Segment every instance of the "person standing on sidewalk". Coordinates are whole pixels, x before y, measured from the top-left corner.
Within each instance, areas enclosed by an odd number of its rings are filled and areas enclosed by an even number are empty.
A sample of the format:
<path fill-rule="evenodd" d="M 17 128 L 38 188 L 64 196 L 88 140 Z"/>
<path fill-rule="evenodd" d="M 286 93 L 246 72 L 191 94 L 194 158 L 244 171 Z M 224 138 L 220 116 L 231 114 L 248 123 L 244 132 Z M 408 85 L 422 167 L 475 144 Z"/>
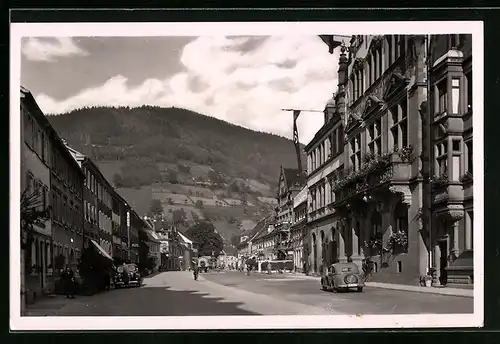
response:
<path fill-rule="evenodd" d="M 67 265 L 63 274 L 63 280 L 64 290 L 67 298 L 69 299 L 73 299 L 75 298 L 74 291 L 74 286 L 75 280 L 73 270 L 68 266 Z"/>

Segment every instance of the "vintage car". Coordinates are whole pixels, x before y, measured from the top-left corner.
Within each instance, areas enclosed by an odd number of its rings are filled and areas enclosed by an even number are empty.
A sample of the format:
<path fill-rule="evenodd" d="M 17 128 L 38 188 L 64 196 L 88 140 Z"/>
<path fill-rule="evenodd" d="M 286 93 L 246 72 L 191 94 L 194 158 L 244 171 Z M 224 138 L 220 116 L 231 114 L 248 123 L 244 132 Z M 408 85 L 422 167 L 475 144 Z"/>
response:
<path fill-rule="evenodd" d="M 137 264 L 130 263 L 132 264 L 126 264 L 120 265 L 115 268 L 115 272 L 113 281 L 116 288 L 134 286 L 140 287 L 142 284 L 142 277 L 138 270 Z"/>
<path fill-rule="evenodd" d="M 322 275 L 321 280 L 321 286 L 324 291 L 329 290 L 334 291 L 355 289 L 359 292 L 362 292 L 364 285 L 364 280 L 362 275 L 359 270 L 358 266 L 354 263 L 335 263 L 329 267 L 327 272 Z"/>

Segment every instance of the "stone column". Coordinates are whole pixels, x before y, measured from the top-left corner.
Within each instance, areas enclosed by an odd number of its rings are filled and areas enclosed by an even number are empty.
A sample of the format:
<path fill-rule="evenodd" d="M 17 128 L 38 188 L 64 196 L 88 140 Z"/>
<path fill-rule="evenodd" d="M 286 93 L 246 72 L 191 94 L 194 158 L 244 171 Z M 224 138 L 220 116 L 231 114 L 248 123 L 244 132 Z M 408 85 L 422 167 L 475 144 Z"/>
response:
<path fill-rule="evenodd" d="M 460 251 L 459 246 L 459 221 L 463 218 L 464 214 L 463 208 L 460 204 L 455 206 L 448 206 L 448 216 L 452 223 L 453 229 L 453 243 L 450 252 L 454 258 L 458 257 Z"/>
<path fill-rule="evenodd" d="M 345 230 L 342 229 L 344 228 L 338 228 L 338 230 L 336 230 L 338 250 L 338 257 L 340 261 L 347 261 L 347 259 L 345 247 L 345 239 L 344 241 Z"/>
<path fill-rule="evenodd" d="M 441 264 L 440 260 L 441 252 L 439 245 L 436 243 L 434 247 L 434 262 L 435 272 L 433 276 L 433 280 L 432 284 L 435 286 L 440 286 L 440 272 Z"/>
<path fill-rule="evenodd" d="M 473 233 L 471 231 L 471 219 L 469 215 L 468 214 L 465 218 L 465 229 L 464 227 L 465 233 L 465 250 L 471 250 L 472 248 L 472 237 Z"/>

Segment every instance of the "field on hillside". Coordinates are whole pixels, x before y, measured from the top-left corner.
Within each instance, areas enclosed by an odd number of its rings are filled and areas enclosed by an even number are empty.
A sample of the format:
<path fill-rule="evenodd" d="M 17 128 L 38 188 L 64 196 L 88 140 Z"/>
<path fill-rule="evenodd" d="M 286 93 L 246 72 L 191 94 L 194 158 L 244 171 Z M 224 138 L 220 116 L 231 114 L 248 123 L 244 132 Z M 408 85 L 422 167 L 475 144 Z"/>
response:
<path fill-rule="evenodd" d="M 277 200 L 275 198 L 269 197 L 258 197 L 258 200 L 264 203 L 268 204 L 275 205 L 277 204 Z"/>
<path fill-rule="evenodd" d="M 191 199 L 194 203 L 199 200 L 202 201 L 204 206 L 218 206 L 216 205 L 220 202 L 218 201 L 217 201 L 212 198 L 206 198 L 202 197 L 190 196 Z"/>
<path fill-rule="evenodd" d="M 253 229 L 255 226 L 256 224 L 257 223 L 251 220 L 245 219 L 243 220 L 241 220 L 241 226 L 240 226 L 242 231 L 245 231 L 249 229 Z"/>
<path fill-rule="evenodd" d="M 163 204 L 164 212 L 167 221 L 172 221 L 173 219 L 173 212 L 182 208 L 185 211 L 187 220 L 189 221 L 193 221 L 194 219 L 192 213 L 192 212 L 196 213 L 199 218 L 203 218 L 203 214 L 198 209 L 191 205 L 173 205 Z"/>
<path fill-rule="evenodd" d="M 181 194 L 168 193 L 164 192 L 166 193 L 153 193 L 152 195 L 154 199 L 158 199 L 159 200 L 163 203 L 167 203 L 169 199 L 175 204 L 192 204 L 192 203 L 187 195 Z"/>
<path fill-rule="evenodd" d="M 192 195 L 197 196 L 198 196 L 198 192 L 201 195 L 198 197 L 202 197 L 213 198 L 216 194 L 217 193 L 208 188 L 202 187 L 200 186 L 182 185 L 182 187 L 185 193 L 187 193 L 190 191 Z"/>

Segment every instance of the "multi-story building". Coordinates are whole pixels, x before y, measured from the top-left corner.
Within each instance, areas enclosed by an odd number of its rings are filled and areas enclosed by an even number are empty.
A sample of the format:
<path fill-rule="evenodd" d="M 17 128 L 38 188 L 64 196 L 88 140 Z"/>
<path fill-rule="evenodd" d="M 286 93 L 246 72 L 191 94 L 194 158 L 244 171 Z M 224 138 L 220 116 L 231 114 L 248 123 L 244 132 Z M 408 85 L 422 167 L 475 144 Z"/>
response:
<path fill-rule="evenodd" d="M 112 237 L 113 243 L 112 248 L 113 258 L 117 261 L 127 261 L 130 259 L 128 228 L 130 218 L 127 218 L 127 215 L 130 216 L 130 208 L 126 201 L 115 191 L 111 194 L 112 202 Z"/>
<path fill-rule="evenodd" d="M 83 195 L 84 228 L 83 245 L 86 249 L 92 241 L 110 256 L 112 252 L 111 247 L 112 238 L 111 237 L 111 196 L 109 191 L 112 191 L 112 187 L 92 160 L 66 144 L 68 150 L 77 162 L 85 176 Z"/>
<path fill-rule="evenodd" d="M 473 284 L 473 278 L 473 151 L 472 134 L 473 130 L 472 59 L 472 35 L 433 35 L 430 44 L 430 89 L 429 106 L 425 117 L 429 119 L 428 143 L 429 171 L 433 178 L 430 188 L 430 207 L 432 211 L 432 234 L 433 266 L 436 270 L 435 283 L 448 283 Z"/>
<path fill-rule="evenodd" d="M 139 231 L 145 229 L 146 225 L 142 218 L 133 210 L 130 210 L 130 220 L 129 237 L 130 245 L 129 243 L 130 255 L 130 261 L 138 264 L 139 258 Z"/>
<path fill-rule="evenodd" d="M 39 202 L 40 209 L 48 209 L 50 202 L 50 162 L 51 142 L 55 139 L 54 131 L 37 105 L 33 97 L 29 91 L 21 87 L 20 93 L 21 107 L 21 190 L 28 196 L 38 194 L 36 198 Z M 25 276 L 21 276 L 26 282 L 25 288 L 32 291 L 30 297 L 41 295 L 43 290 L 50 288 L 47 276 L 47 269 L 52 263 L 52 222 L 48 220 L 34 226 L 33 240 L 25 255 L 27 259 L 24 263 Z"/>
<path fill-rule="evenodd" d="M 302 189 L 293 199 L 293 219 L 290 234 L 292 242 L 294 269 L 298 272 L 307 272 L 307 268 L 306 265 L 309 249 L 306 244 L 308 236 L 307 225 L 307 207 L 308 189 L 306 184 Z"/>
<path fill-rule="evenodd" d="M 37 240 L 38 250 L 45 252 L 36 254 L 40 257 L 50 258 L 50 264 L 46 260 L 45 265 L 49 265 L 53 268 L 59 268 L 63 266 L 54 266 L 56 256 L 64 259 L 64 264 L 69 264 L 75 270 L 81 251 L 83 242 L 82 238 L 83 232 L 83 185 L 85 177 L 81 171 L 79 166 L 68 150 L 64 142 L 55 131 L 38 106 L 31 93 L 25 89 L 21 89 L 22 99 L 23 126 L 26 131 L 31 124 L 32 136 L 31 144 L 35 152 L 39 153 L 45 165 L 49 167 L 51 172 L 48 181 L 45 173 L 44 183 L 50 182 L 43 189 L 46 195 L 50 189 L 51 223 L 51 245 L 48 245 L 47 237 L 49 233 L 45 231 L 45 240 Z M 57 259 L 58 263 L 62 263 L 62 259 Z M 38 181 L 35 187 L 41 186 Z M 30 132 L 22 131 L 26 134 Z"/>
<path fill-rule="evenodd" d="M 307 156 L 307 187 L 308 191 L 307 202 L 307 228 L 310 234 L 306 244 L 309 252 L 309 273 L 320 273 L 325 265 L 333 263 L 338 255 L 342 256 L 345 254 L 342 250 L 345 246 L 343 238 L 335 229 L 342 220 L 340 213 L 336 212 L 332 205 L 335 200 L 333 189 L 333 183 L 337 178 L 341 178 L 341 174 L 344 167 L 343 155 L 344 149 L 344 131 L 342 99 L 339 93 L 326 103 L 324 111 L 324 124 L 305 148 Z M 342 54 L 339 61 L 340 68 L 346 68 L 347 57 Z M 337 253 L 337 248 L 342 251 Z"/>
<path fill-rule="evenodd" d="M 313 264 L 328 263 L 333 260 L 353 261 L 361 265 L 362 259 L 369 259 L 374 269 L 373 279 L 413 283 L 431 267 L 428 247 L 433 246 L 436 252 L 444 251 L 455 255 L 469 247 L 470 238 L 460 244 L 461 221 L 463 238 L 467 237 L 469 218 L 461 219 L 465 215 L 467 184 L 459 179 L 465 179 L 468 165 L 465 161 L 467 146 L 464 142 L 471 131 L 465 129 L 471 116 L 467 110 L 467 72 L 471 61 L 452 44 L 453 37 L 386 35 L 382 36 L 353 36 L 348 50 L 341 46 L 338 75 L 339 85 L 337 94 L 327 104 L 325 111 L 325 124 L 307 147 L 309 172 L 308 185 L 311 197 L 308 223 L 312 225 L 311 241 L 313 246 L 312 258 Z M 325 132 L 332 121 L 343 127 L 340 144 L 344 153 L 325 165 L 325 148 L 313 148 L 330 135 Z M 436 220 L 430 221 L 430 208 L 437 217 L 451 221 L 448 229 L 441 230 L 442 239 L 436 240 Z M 319 238 L 313 223 L 318 216 L 331 216 Z M 328 183 L 313 179 L 317 173 L 322 177 L 333 174 Z M 443 172 L 431 181 L 430 173 L 433 169 Z M 448 190 L 447 197 L 439 196 L 438 188 Z M 433 111 L 433 121 L 428 122 L 427 108 Z M 450 177 L 448 166 L 458 166 Z M 467 42 L 467 37 L 457 36 L 456 41 Z M 428 87 L 431 95 L 431 105 L 427 106 Z M 428 52 L 434 66 L 428 69 Z M 335 242 L 325 249 L 324 234 L 328 242 Z M 330 254 L 319 256 L 319 251 L 315 246 Z M 453 242 L 451 251 L 448 243 L 451 236 Z M 451 260 L 440 255 L 442 262 Z M 440 39 L 449 44 L 439 44 Z M 317 215 L 322 211 L 329 215 Z M 333 231 L 325 231 L 329 226 Z"/>
<path fill-rule="evenodd" d="M 293 219 L 293 199 L 300 191 L 304 185 L 306 180 L 304 173 L 297 169 L 281 167 L 278 188 L 276 212 L 275 216 L 276 220 L 274 225 L 276 233 L 274 236 L 275 240 L 275 244 L 274 246 L 278 260 L 284 260 L 291 257 L 293 253 L 291 251 L 290 230 Z"/>

